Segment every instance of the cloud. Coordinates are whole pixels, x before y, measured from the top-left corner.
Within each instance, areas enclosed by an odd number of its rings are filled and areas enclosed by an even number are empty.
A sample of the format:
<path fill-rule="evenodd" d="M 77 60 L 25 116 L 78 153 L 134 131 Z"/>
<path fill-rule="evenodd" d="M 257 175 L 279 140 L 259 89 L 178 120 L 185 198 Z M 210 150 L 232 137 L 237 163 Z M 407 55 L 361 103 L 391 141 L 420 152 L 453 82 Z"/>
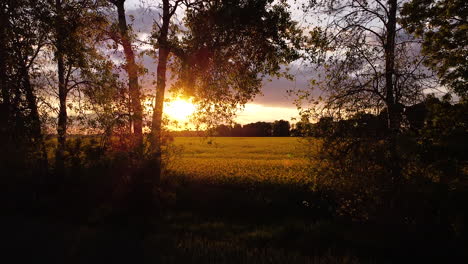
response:
<path fill-rule="evenodd" d="M 295 79 L 291 80 L 284 78 L 275 78 L 270 80 L 266 77 L 263 82 L 262 93 L 255 98 L 253 102 L 256 103 L 269 106 L 294 107 L 294 91 L 303 90 L 308 88 L 310 79 L 314 75 L 311 73 L 307 73 L 305 67 L 304 69 L 294 69 L 290 71 L 294 78 Z M 292 91 L 292 94 L 288 93 L 288 91 Z"/>
<path fill-rule="evenodd" d="M 130 22 L 135 33 L 142 33 L 148 35 L 153 31 L 153 25 L 155 20 L 159 20 L 159 10 L 150 8 L 140 8 L 136 9 L 132 9 L 126 10 L 127 20 L 128 24 Z"/>

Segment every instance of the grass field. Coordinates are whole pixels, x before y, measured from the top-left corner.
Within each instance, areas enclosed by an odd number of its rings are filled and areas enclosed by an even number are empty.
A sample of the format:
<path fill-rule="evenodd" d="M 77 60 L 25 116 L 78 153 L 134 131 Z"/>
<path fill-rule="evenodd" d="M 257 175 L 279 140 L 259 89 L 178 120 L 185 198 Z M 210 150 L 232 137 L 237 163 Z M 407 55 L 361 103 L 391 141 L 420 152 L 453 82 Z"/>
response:
<path fill-rule="evenodd" d="M 306 156 L 307 145 L 304 141 L 297 138 L 286 137 L 282 138 L 234 137 L 201 138 L 189 137 L 179 137 L 174 139 L 175 151 L 174 159 L 170 163 L 168 168 L 171 174 L 183 175 L 195 178 L 199 180 L 205 179 L 223 182 L 266 182 L 282 184 L 305 183 L 309 181 L 307 174 L 307 161 Z"/>

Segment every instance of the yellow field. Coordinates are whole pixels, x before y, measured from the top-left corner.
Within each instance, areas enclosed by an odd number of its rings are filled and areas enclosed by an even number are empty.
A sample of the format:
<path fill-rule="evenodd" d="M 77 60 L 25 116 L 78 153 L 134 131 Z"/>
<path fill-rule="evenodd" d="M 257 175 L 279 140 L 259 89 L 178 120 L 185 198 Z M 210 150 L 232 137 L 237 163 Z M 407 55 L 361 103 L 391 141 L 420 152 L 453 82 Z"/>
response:
<path fill-rule="evenodd" d="M 307 171 L 307 161 L 304 156 L 305 152 L 305 142 L 297 138 L 285 138 L 227 137 L 207 138 L 185 137 L 179 137 L 174 139 L 174 145 L 180 148 L 178 153 L 170 163 L 169 172 L 178 175 L 186 175 L 192 177 L 200 177 L 204 179 L 213 179 L 225 181 L 265 181 L 279 183 L 300 183 L 308 182 Z"/>

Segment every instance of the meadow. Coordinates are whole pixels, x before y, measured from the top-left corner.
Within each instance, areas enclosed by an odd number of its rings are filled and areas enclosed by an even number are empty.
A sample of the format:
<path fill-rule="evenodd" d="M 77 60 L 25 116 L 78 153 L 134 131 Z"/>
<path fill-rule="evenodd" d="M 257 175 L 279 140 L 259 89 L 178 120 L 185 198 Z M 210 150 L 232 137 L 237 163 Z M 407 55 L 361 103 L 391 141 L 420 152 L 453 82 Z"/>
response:
<path fill-rule="evenodd" d="M 223 182 L 267 182 L 281 184 L 302 184 L 310 182 L 308 175 L 308 165 L 307 152 L 309 148 L 304 139 L 289 137 L 218 137 L 212 138 L 176 137 L 173 143 L 174 156 L 168 167 L 169 175 L 181 175 L 200 180 Z"/>

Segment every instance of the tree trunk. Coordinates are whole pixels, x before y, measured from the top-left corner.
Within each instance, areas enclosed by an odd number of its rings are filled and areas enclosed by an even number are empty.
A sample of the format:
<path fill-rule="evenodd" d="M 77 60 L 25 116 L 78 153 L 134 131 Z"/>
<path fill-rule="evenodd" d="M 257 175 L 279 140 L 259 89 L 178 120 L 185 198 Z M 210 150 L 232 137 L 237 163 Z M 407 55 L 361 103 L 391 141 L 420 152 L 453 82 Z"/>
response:
<path fill-rule="evenodd" d="M 8 19 L 6 10 L 6 3 L 2 2 L 0 5 L 0 25 L 2 25 L 0 28 L 0 88 L 2 96 L 2 113 L 0 116 L 6 120 L 0 120 L 2 123 L 2 133 L 3 129 L 7 129 L 7 124 L 10 119 L 10 93 L 8 85 L 7 70 L 7 62 L 8 58 L 7 45 L 7 33 Z"/>
<path fill-rule="evenodd" d="M 24 62 L 21 68 L 23 81 L 23 87 L 25 91 L 27 103 L 30 110 L 31 131 L 34 147 L 38 147 L 41 154 L 40 163 L 40 168 L 41 174 L 45 174 L 48 169 L 48 163 L 47 152 L 42 132 L 41 123 L 37 105 L 37 101 L 30 79 L 28 70 Z"/>
<path fill-rule="evenodd" d="M 168 57 L 170 52 L 167 39 L 168 39 L 168 32 L 170 19 L 169 6 L 169 0 L 163 0 L 163 20 L 161 28 L 160 35 L 158 39 L 159 51 L 158 57 L 157 76 L 156 100 L 153 112 L 151 136 L 151 145 L 153 150 L 154 166 L 154 177 L 153 179 L 155 184 L 159 183 L 161 177 L 162 157 L 162 142 L 161 138 L 162 130 L 162 120 L 164 97 L 166 82 L 166 74 Z"/>
<path fill-rule="evenodd" d="M 121 43 L 123 47 L 126 61 L 126 69 L 129 79 L 129 91 L 131 103 L 132 119 L 133 127 L 133 131 L 135 138 L 135 146 L 142 146 L 143 142 L 142 126 L 143 122 L 143 118 L 141 102 L 141 98 L 140 91 L 138 83 L 138 70 L 137 66 L 135 62 L 135 57 L 128 32 L 128 29 L 125 14 L 125 10 L 124 6 L 125 0 L 119 0 L 117 1 L 113 1 L 117 8 L 118 14 L 118 20 L 121 39 Z"/>
<path fill-rule="evenodd" d="M 65 81 L 64 49 L 64 40 L 62 11 L 61 0 L 56 0 L 56 10 L 57 14 L 56 27 L 56 54 L 58 74 L 59 104 L 59 109 L 57 129 L 58 139 L 58 145 L 56 153 L 56 167 L 57 173 L 62 174 L 64 171 L 64 162 L 65 164 L 64 156 L 66 143 L 67 121 L 67 107 L 66 103 L 67 99 L 67 93 L 68 93 Z"/>
<path fill-rule="evenodd" d="M 389 12 L 388 21 L 386 26 L 387 32 L 385 50 L 385 68 L 386 90 L 386 97 L 389 117 L 388 120 L 388 125 L 390 129 L 394 132 L 399 128 L 399 120 L 397 110 L 397 99 L 395 98 L 396 90 L 394 77 L 395 75 L 395 47 L 396 25 L 396 20 L 397 0 L 389 0 Z"/>
<path fill-rule="evenodd" d="M 385 69 L 386 91 L 386 102 L 388 113 L 388 124 L 389 132 L 388 139 L 390 159 L 390 167 L 391 171 L 393 188 L 398 191 L 401 178 L 401 167 L 399 161 L 399 157 L 397 149 L 397 139 L 401 123 L 401 113 L 398 100 L 396 96 L 395 63 L 395 47 L 396 25 L 397 0 L 388 0 L 389 9 L 388 16 L 388 21 L 386 25 L 387 32 L 385 50 Z"/>

